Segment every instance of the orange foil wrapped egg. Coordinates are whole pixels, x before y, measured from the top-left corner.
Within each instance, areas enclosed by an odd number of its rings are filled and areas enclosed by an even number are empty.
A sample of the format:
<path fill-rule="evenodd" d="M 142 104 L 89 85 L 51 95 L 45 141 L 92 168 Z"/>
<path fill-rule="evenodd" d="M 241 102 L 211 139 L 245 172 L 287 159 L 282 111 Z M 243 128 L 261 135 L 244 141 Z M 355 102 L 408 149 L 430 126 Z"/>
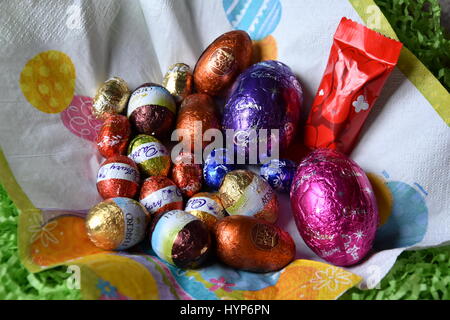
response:
<path fill-rule="evenodd" d="M 132 198 L 138 193 L 140 177 L 138 168 L 134 161 L 127 157 L 122 155 L 118 155 L 109 158 L 102 163 L 97 175 L 97 189 L 102 198 L 105 199 L 116 197 L 121 197 Z"/>
<path fill-rule="evenodd" d="M 218 258 L 224 263 L 234 268 L 244 270 L 255 272 L 269 272 L 278 270 L 284 267 L 294 259 L 295 255 L 295 243 L 289 234 L 278 227 L 263 220 L 246 216 L 230 216 L 219 220 L 215 226 L 214 232 L 216 241 L 216 250 Z"/>
<path fill-rule="evenodd" d="M 149 213 L 155 216 L 171 210 L 183 210 L 183 200 L 181 192 L 177 186 L 168 178 L 164 176 L 151 176 L 144 181 L 141 188 L 139 199 L 140 203 L 146 208 Z"/>
<path fill-rule="evenodd" d="M 126 116 L 120 115 L 110 115 L 103 123 L 97 138 L 97 147 L 99 152 L 103 157 L 108 158 L 117 155 L 121 155 L 126 153 L 127 146 L 131 135 L 131 127 L 129 122 Z"/>
<path fill-rule="evenodd" d="M 172 170 L 172 178 L 174 182 L 178 187 L 183 195 L 190 197 L 197 193 L 201 190 L 202 186 L 203 174 L 202 165 L 194 163 L 194 155 L 191 153 L 180 153 L 176 158 L 173 165 Z"/>
<path fill-rule="evenodd" d="M 252 42 L 249 36 L 245 31 L 239 30 L 235 30 L 224 34 L 215 39 L 205 50 L 202 54 L 197 63 L 194 70 L 194 81 L 197 91 L 214 96 L 222 93 L 231 86 L 236 77 L 245 69 L 250 66 L 252 59 Z"/>

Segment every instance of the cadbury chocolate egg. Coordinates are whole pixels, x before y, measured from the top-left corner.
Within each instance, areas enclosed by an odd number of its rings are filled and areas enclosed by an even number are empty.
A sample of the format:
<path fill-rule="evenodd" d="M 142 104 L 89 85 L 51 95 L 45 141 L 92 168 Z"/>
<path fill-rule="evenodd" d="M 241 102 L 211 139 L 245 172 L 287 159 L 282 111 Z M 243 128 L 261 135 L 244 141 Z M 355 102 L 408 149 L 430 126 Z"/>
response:
<path fill-rule="evenodd" d="M 217 149 L 213 149 L 210 154 L 208 154 L 203 167 L 203 175 L 206 185 L 210 188 L 214 190 L 218 190 L 226 174 L 236 168 L 235 164 L 231 164 L 233 159 L 227 153 L 227 149 L 223 148 L 219 148 Z"/>
<path fill-rule="evenodd" d="M 280 62 L 272 60 L 255 64 L 243 72 L 238 78 L 233 86 L 230 97 L 225 105 L 222 122 L 223 129 L 235 129 L 234 140 L 235 147 L 241 149 L 239 154 L 248 154 L 250 149 L 256 147 L 260 143 L 273 157 L 272 147 L 275 153 L 276 147 L 281 152 L 289 146 L 296 132 L 303 98 L 302 89 L 296 77 L 288 66 Z M 259 161 L 263 160 L 265 152 L 260 150 Z"/>
<path fill-rule="evenodd" d="M 294 259 L 295 253 L 295 245 L 293 240 L 289 234 L 278 227 L 263 220 L 252 217 L 244 216 L 228 216 L 217 222 L 214 232 L 216 241 L 216 252 L 219 259 L 224 263 L 234 268 L 255 272 L 269 272 L 278 270 L 284 267 Z"/>
<path fill-rule="evenodd" d="M 293 161 L 285 159 L 272 159 L 260 167 L 260 174 L 269 184 L 274 190 L 282 192 L 289 192 L 292 181 L 296 171 L 297 165 Z"/>
<path fill-rule="evenodd" d="M 226 211 L 231 215 L 240 215 L 253 216 L 267 221 L 274 224 L 278 217 L 278 201 L 275 193 L 267 182 L 260 176 L 248 170 L 235 170 L 226 174 L 219 189 L 219 196 Z"/>
<path fill-rule="evenodd" d="M 176 158 L 173 165 L 172 170 L 172 178 L 175 183 L 181 191 L 182 194 L 188 197 L 192 196 L 200 191 L 202 187 L 202 165 L 194 163 L 194 155 L 190 153 L 180 153 Z"/>
<path fill-rule="evenodd" d="M 252 43 L 248 34 L 244 31 L 240 30 L 236 30 L 223 34 L 213 41 L 205 50 L 202 54 L 197 63 L 194 70 L 194 80 L 197 91 L 214 96 L 222 93 L 231 86 L 236 77 L 251 64 L 252 54 Z"/>
<path fill-rule="evenodd" d="M 300 163 L 293 181 L 290 194 L 293 213 L 299 231 L 306 244 L 320 257 L 333 264 L 340 266 L 350 266 L 362 260 L 372 247 L 378 220 L 378 213 L 374 193 L 370 183 L 364 172 L 356 163 L 337 151 L 325 149 L 318 149 L 310 154 Z"/>
<path fill-rule="evenodd" d="M 181 63 L 177 63 L 169 67 L 169 68 L 164 77 L 162 84 L 173 96 L 177 103 L 181 103 L 185 97 L 191 94 L 193 85 L 193 76 L 191 72 L 190 68 L 187 64 Z"/>
<path fill-rule="evenodd" d="M 196 217 L 180 210 L 173 210 L 160 215 L 156 219 L 153 225 L 151 236 L 151 245 L 158 257 L 167 262 L 181 268 L 197 268 L 207 259 L 211 246 L 211 239 L 209 230 L 203 222 Z"/>
<path fill-rule="evenodd" d="M 127 114 L 134 130 L 140 133 L 151 135 L 158 137 L 164 137 L 171 132 L 175 118 L 176 110 L 176 104 L 171 94 L 163 87 L 159 85 L 151 83 L 145 83 L 136 89 L 131 95 L 128 105 Z"/>
<path fill-rule="evenodd" d="M 106 119 L 102 125 L 99 133 L 97 139 L 97 148 L 99 152 L 103 157 L 108 158 L 116 155 L 120 155 L 125 154 L 131 134 L 131 129 L 130 124 L 126 116 L 120 115 L 109 115 Z"/>
<path fill-rule="evenodd" d="M 128 149 L 128 155 L 138 166 L 141 172 L 147 175 L 158 175 L 167 176 L 169 172 L 171 163 L 170 156 L 165 146 L 157 139 L 152 136 L 142 134 L 135 137 L 130 143 Z"/>
<path fill-rule="evenodd" d="M 108 116 L 112 114 L 119 114 L 123 112 L 126 106 L 128 99 L 130 96 L 130 91 L 126 82 L 122 79 L 118 77 L 114 77 L 109 79 L 100 86 L 97 91 L 93 100 L 92 108 L 92 112 L 95 117 L 99 119 L 104 119 Z"/>
<path fill-rule="evenodd" d="M 183 210 L 183 200 L 181 192 L 177 186 L 168 178 L 164 176 L 151 176 L 144 181 L 141 188 L 139 199 L 140 203 L 145 206 L 149 213 L 156 215 L 173 210 Z"/>
<path fill-rule="evenodd" d="M 97 189 L 99 193 L 104 199 L 116 197 L 125 197 L 132 198 L 136 195 L 139 188 L 140 177 L 138 169 L 134 161 L 127 157 L 122 155 L 118 155 L 109 158 L 102 163 L 97 174 Z"/>
<path fill-rule="evenodd" d="M 120 197 L 116 197 L 103 201 L 91 208 L 86 217 L 86 225 L 87 233 L 90 239 L 96 246 L 105 250 L 122 250 L 127 249 L 135 245 L 144 239 L 146 228 L 150 218 L 144 207 L 138 202 L 132 199 Z"/>
<path fill-rule="evenodd" d="M 195 216 L 204 222 L 210 230 L 212 230 L 216 222 L 226 216 L 226 214 L 219 197 L 217 194 L 205 192 L 201 192 L 194 195 L 187 201 L 185 211 Z"/>

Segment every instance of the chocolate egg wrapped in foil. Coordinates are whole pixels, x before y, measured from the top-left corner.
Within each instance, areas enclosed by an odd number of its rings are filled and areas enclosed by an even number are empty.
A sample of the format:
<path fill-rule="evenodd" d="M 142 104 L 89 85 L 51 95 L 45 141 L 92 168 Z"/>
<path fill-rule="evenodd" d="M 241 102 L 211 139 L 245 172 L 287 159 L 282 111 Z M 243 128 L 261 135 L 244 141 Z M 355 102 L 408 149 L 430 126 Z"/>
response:
<path fill-rule="evenodd" d="M 219 189 L 219 196 L 224 207 L 228 214 L 233 215 L 242 215 L 251 216 L 265 220 L 273 224 L 278 219 L 278 201 L 277 196 L 268 183 L 260 176 L 248 170 L 235 170 L 226 174 Z"/>
<path fill-rule="evenodd" d="M 104 119 L 108 116 L 112 114 L 120 114 L 124 111 L 130 96 L 130 91 L 126 82 L 122 79 L 118 77 L 114 77 L 109 79 L 100 86 L 97 91 L 93 100 L 92 107 L 92 113 L 96 118 L 100 119 Z"/>
<path fill-rule="evenodd" d="M 193 81 L 193 76 L 189 66 L 183 63 L 177 63 L 169 67 L 169 68 L 164 77 L 162 84 L 173 96 L 177 103 L 181 103 L 188 95 L 192 93 Z"/>
<path fill-rule="evenodd" d="M 166 137 L 171 131 L 174 123 L 176 112 L 176 104 L 171 94 L 162 86 L 152 83 L 145 83 L 136 89 L 131 95 L 128 105 L 127 114 L 133 128 L 136 132 L 151 135 L 158 137 Z"/>
<path fill-rule="evenodd" d="M 215 224 L 219 220 L 225 217 L 226 213 L 221 203 L 219 196 L 214 193 L 202 192 L 194 195 L 188 200 L 186 204 L 185 211 L 195 216 L 204 222 L 210 230 L 213 230 Z"/>
<path fill-rule="evenodd" d="M 194 155 L 191 153 L 187 153 L 185 152 L 178 155 L 175 160 L 172 169 L 172 179 L 181 191 L 182 194 L 187 197 L 190 197 L 197 193 L 201 190 L 202 186 L 203 174 L 201 165 L 194 162 Z"/>
<path fill-rule="evenodd" d="M 141 172 L 147 175 L 158 175 L 167 176 L 170 170 L 171 162 L 169 153 L 164 145 L 159 140 L 152 136 L 142 134 L 135 137 L 130 143 L 128 149 L 128 155 L 138 166 Z"/>
<path fill-rule="evenodd" d="M 260 167 L 260 174 L 269 184 L 274 190 L 282 192 L 289 192 L 290 190 L 291 184 L 297 168 L 297 165 L 293 161 L 286 159 L 272 159 Z"/>
<path fill-rule="evenodd" d="M 237 76 L 251 64 L 252 56 L 252 42 L 249 36 L 245 31 L 239 30 L 229 32 L 225 33 L 214 40 L 205 50 L 200 57 L 194 69 L 194 80 L 197 91 L 214 96 L 223 93 L 230 87 Z"/>
<path fill-rule="evenodd" d="M 222 126 L 224 130 L 229 129 L 235 130 L 234 143 L 240 154 L 249 154 L 249 150 L 256 147 L 260 143 L 270 153 L 270 149 L 284 151 L 290 145 L 296 133 L 303 97 L 302 89 L 298 80 L 289 67 L 278 61 L 270 60 L 255 64 L 243 72 L 237 79 L 233 86 L 223 112 Z M 260 151 L 259 162 L 263 160 L 265 151 Z"/>
<path fill-rule="evenodd" d="M 300 163 L 292 184 L 290 196 L 292 209 L 297 227 L 304 241 L 318 256 L 337 266 L 349 266 L 361 261 L 371 249 L 376 231 L 378 220 L 378 214 L 375 196 L 371 185 L 365 173 L 356 163 L 337 151 L 325 149 L 318 149 L 310 154 Z"/>
<path fill-rule="evenodd" d="M 176 128 L 183 136 L 182 142 L 184 146 L 184 148 L 193 152 L 195 147 L 202 148 L 206 147 L 210 142 L 203 138 L 203 134 L 209 129 L 220 129 L 220 123 L 216 105 L 213 99 L 208 94 L 192 94 L 185 98 L 181 106 L 178 114 Z"/>
<path fill-rule="evenodd" d="M 106 119 L 102 125 L 99 133 L 97 139 L 97 148 L 99 152 L 103 157 L 108 158 L 117 155 L 121 155 L 126 153 L 127 148 L 129 140 L 131 136 L 131 127 L 129 122 L 126 116 L 120 115 L 109 115 Z"/>
<path fill-rule="evenodd" d="M 208 154 L 204 163 L 203 170 L 203 176 L 205 184 L 210 188 L 214 190 L 218 190 L 226 174 L 237 167 L 233 164 L 233 159 L 227 153 L 227 149 L 223 148 L 219 148 L 217 149 L 213 149 L 210 154 Z"/>
<path fill-rule="evenodd" d="M 124 197 L 133 198 L 137 193 L 139 188 L 140 176 L 139 171 L 134 161 L 127 157 L 122 155 L 118 155 L 109 158 L 102 163 L 97 174 L 97 189 L 99 193 L 104 199 L 116 197 Z"/>
<path fill-rule="evenodd" d="M 226 264 L 234 268 L 244 270 L 255 272 L 268 272 L 280 270 L 287 265 L 294 259 L 295 253 L 295 243 L 289 234 L 278 227 L 263 220 L 252 217 L 244 216 L 230 216 L 222 219 L 215 226 L 216 252 L 219 259 Z"/>
<path fill-rule="evenodd" d="M 86 217 L 86 225 L 87 233 L 90 239 L 96 246 L 105 250 L 122 250 L 130 248 L 140 242 L 144 239 L 146 230 L 150 217 L 144 207 L 138 202 L 132 199 L 120 197 L 116 197 L 103 201 L 91 208 Z"/>
<path fill-rule="evenodd" d="M 151 176 L 144 181 L 141 188 L 139 199 L 140 203 L 145 206 L 148 212 L 156 216 L 162 213 L 173 210 L 183 210 L 183 200 L 181 192 L 177 186 L 168 178 L 164 176 Z"/>
<path fill-rule="evenodd" d="M 151 235 L 151 244 L 153 249 L 159 258 L 171 264 L 181 268 L 198 268 L 208 257 L 211 246 L 211 238 L 209 230 L 203 222 L 196 217 L 184 211 L 178 210 L 174 210 L 162 214 L 156 218 L 153 224 Z"/>

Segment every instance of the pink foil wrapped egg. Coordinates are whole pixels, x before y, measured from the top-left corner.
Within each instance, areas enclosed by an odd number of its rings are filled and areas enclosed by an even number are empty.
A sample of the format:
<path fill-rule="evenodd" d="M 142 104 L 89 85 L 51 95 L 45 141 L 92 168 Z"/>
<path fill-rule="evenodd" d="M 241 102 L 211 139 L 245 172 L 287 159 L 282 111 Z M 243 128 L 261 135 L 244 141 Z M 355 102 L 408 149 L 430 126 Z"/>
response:
<path fill-rule="evenodd" d="M 337 151 L 326 149 L 318 149 L 307 156 L 300 164 L 293 180 L 290 196 L 292 209 L 297 227 L 304 241 L 318 256 L 331 263 L 338 266 L 348 266 L 358 263 L 371 249 L 375 236 L 378 220 L 378 213 L 375 196 L 371 185 L 365 173 L 356 163 Z"/>

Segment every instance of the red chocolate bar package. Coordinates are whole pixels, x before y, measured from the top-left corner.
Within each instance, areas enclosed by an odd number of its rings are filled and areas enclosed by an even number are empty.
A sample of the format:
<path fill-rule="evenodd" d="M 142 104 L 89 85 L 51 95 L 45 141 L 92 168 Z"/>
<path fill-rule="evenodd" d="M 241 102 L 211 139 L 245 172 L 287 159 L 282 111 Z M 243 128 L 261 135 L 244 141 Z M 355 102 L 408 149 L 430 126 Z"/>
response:
<path fill-rule="evenodd" d="M 380 93 L 388 77 L 397 63 L 402 46 L 400 42 L 386 37 L 364 26 L 344 17 L 341 21 L 336 31 L 325 71 L 313 103 L 305 128 L 305 145 L 312 149 L 323 148 L 336 149 L 346 154 L 350 153 L 354 147 L 362 127 L 368 115 Z"/>

